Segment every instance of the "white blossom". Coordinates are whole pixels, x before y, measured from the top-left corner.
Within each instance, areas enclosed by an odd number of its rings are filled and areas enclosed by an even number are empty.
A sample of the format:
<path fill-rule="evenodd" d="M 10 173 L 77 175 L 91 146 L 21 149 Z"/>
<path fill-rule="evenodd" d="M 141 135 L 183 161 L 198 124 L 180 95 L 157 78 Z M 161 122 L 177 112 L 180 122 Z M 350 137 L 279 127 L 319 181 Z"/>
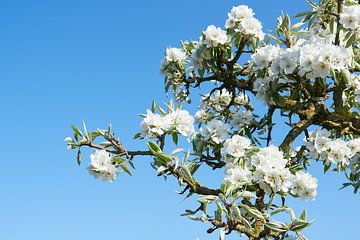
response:
<path fill-rule="evenodd" d="M 309 174 L 302 171 L 297 171 L 293 180 L 293 182 L 292 193 L 299 196 L 300 199 L 304 200 L 308 198 L 312 200 L 316 198 L 317 192 L 317 179 Z"/>
<path fill-rule="evenodd" d="M 238 32 L 247 35 L 251 35 L 256 37 L 260 40 L 264 39 L 264 34 L 262 30 L 262 26 L 260 22 L 260 21 L 253 17 L 254 14 L 252 10 L 248 7 L 244 5 L 239 5 L 241 6 L 233 7 L 230 13 L 228 13 L 228 18 L 225 24 L 225 28 L 228 29 L 232 29 L 236 32 Z"/>
<path fill-rule="evenodd" d="M 360 5 L 354 5 L 352 6 L 344 6 L 343 11 L 340 15 L 340 22 L 343 26 L 343 27 L 347 29 L 358 30 L 360 25 Z"/>
<path fill-rule="evenodd" d="M 309 131 L 309 136 L 308 138 L 304 138 L 305 144 L 306 147 L 309 152 L 310 157 L 314 158 L 315 159 L 319 158 L 319 156 L 323 154 L 323 152 L 327 150 L 327 142 L 331 141 L 332 140 L 328 137 L 332 134 L 327 130 L 325 129 L 317 129 L 317 130 L 310 132 Z"/>
<path fill-rule="evenodd" d="M 186 137 L 189 140 L 191 136 L 195 133 L 194 124 L 194 118 L 190 115 L 188 111 L 184 110 L 179 110 L 179 109 L 169 113 L 164 116 L 154 113 L 147 109 L 147 114 L 143 120 L 140 124 L 141 133 L 142 137 L 148 137 L 150 138 L 160 136 L 166 133 L 171 131 L 175 131 Z"/>
<path fill-rule="evenodd" d="M 349 147 L 351 151 L 351 156 L 355 156 L 356 154 L 360 152 L 360 138 L 356 138 L 351 140 L 347 143 L 348 148 Z"/>
<path fill-rule="evenodd" d="M 251 111 L 247 110 L 243 110 L 239 109 L 232 115 L 231 123 L 233 127 L 238 128 L 242 126 L 248 125 L 249 124 L 253 121 L 254 117 Z"/>
<path fill-rule="evenodd" d="M 306 78 L 311 79 L 318 77 L 324 78 L 330 75 L 330 69 L 340 70 L 344 69 L 351 64 L 352 58 L 351 53 L 349 50 L 342 47 L 329 44 L 318 43 L 314 44 L 305 44 L 299 48 L 300 52 L 299 57 L 300 70 L 299 71 L 300 76 L 306 75 Z"/>
<path fill-rule="evenodd" d="M 216 47 L 227 44 L 229 41 L 229 39 L 225 31 L 220 28 L 215 27 L 214 25 L 209 25 L 206 30 L 203 32 L 204 38 L 203 40 L 206 46 L 206 47 L 210 48 L 211 47 Z"/>
<path fill-rule="evenodd" d="M 277 46 L 271 45 L 266 45 L 266 46 L 259 48 L 256 51 L 251 57 L 251 61 L 254 65 L 254 69 L 256 70 L 261 69 L 265 69 L 263 68 L 269 67 L 270 64 L 273 60 L 278 54 L 280 50 L 281 49 Z"/>
<path fill-rule="evenodd" d="M 277 147 L 272 145 L 268 147 L 260 148 L 258 152 L 251 158 L 251 165 L 257 167 L 253 174 L 253 180 L 258 183 L 261 188 L 267 193 L 283 191 L 283 192 L 287 192 L 291 186 L 293 177 L 289 169 L 286 167 L 287 161 L 284 157 L 283 152 Z"/>
<path fill-rule="evenodd" d="M 163 117 L 163 116 L 154 113 L 149 110 L 147 110 L 147 114 L 143 120 L 140 124 L 140 128 L 142 136 L 145 137 L 151 137 L 163 135 L 166 129 L 168 129 L 169 125 L 169 119 Z"/>
<path fill-rule="evenodd" d="M 172 128 L 184 136 L 189 140 L 191 136 L 195 133 L 194 124 L 194 118 L 190 115 L 188 111 L 184 110 L 176 110 L 172 112 L 166 115 L 167 116 L 164 117 L 169 119 L 165 121 L 170 124 L 170 128 Z"/>
<path fill-rule="evenodd" d="M 265 35 L 262 30 L 262 25 L 260 21 L 255 18 L 246 18 L 242 20 L 239 25 L 235 30 L 237 32 L 243 33 L 248 35 L 252 35 L 256 37 L 260 40 L 262 40 L 263 39 Z"/>
<path fill-rule="evenodd" d="M 252 9 L 245 5 L 240 5 L 238 6 L 234 6 L 228 14 L 229 19 L 232 19 L 236 21 L 241 21 L 242 19 L 249 18 L 253 17 L 254 13 Z"/>
<path fill-rule="evenodd" d="M 203 126 L 200 130 L 200 131 L 202 138 L 206 141 L 213 141 L 214 143 L 219 144 L 226 140 L 227 136 L 228 136 L 229 126 L 225 124 L 219 120 L 213 119 Z"/>
<path fill-rule="evenodd" d="M 213 109 L 218 112 L 222 112 L 226 106 L 227 108 L 231 102 L 232 98 L 232 93 L 231 93 L 225 89 L 221 89 L 223 90 L 218 90 L 213 93 L 212 94 L 211 96 L 207 95 L 204 96 L 201 103 L 203 108 L 208 109 Z"/>
<path fill-rule="evenodd" d="M 185 52 L 181 49 L 177 48 L 167 48 L 166 51 L 165 57 L 168 62 L 181 62 L 185 61 L 187 57 Z"/>
<path fill-rule="evenodd" d="M 347 146 L 346 142 L 340 139 L 336 139 L 332 141 L 330 141 L 327 143 L 327 147 L 329 150 L 326 156 L 326 159 L 327 163 L 336 163 L 334 164 L 342 163 L 346 165 L 350 164 L 349 163 L 349 159 L 351 156 L 351 149 Z"/>
<path fill-rule="evenodd" d="M 265 77 L 263 78 L 256 78 L 255 83 L 254 81 L 254 86 L 253 88 L 256 93 L 256 98 L 264 102 L 264 103 L 268 102 L 268 97 L 267 93 L 269 89 L 270 85 L 270 81 L 271 82 L 274 80 L 273 77 Z"/>
<path fill-rule="evenodd" d="M 235 104 L 241 105 L 245 105 L 249 104 L 250 101 L 248 96 L 246 94 L 239 92 L 241 93 L 236 94 L 234 101 Z"/>
<path fill-rule="evenodd" d="M 195 114 L 195 121 L 199 123 L 204 122 L 207 120 L 208 116 L 208 115 L 204 109 L 202 109 L 198 111 Z"/>
<path fill-rule="evenodd" d="M 227 139 L 224 143 L 223 147 L 221 150 L 222 155 L 226 158 L 227 155 L 231 155 L 229 156 L 236 158 L 244 157 L 245 155 L 245 150 L 249 148 L 251 143 L 250 142 L 248 139 L 242 136 L 238 135 L 234 135 L 231 139 Z"/>
<path fill-rule="evenodd" d="M 190 58 L 189 56 L 189 60 L 190 68 L 189 69 L 193 70 L 204 69 L 204 61 L 210 59 L 210 53 L 209 51 L 204 44 L 203 41 L 199 41 L 201 42 L 195 42 L 196 45 L 192 52 Z"/>
<path fill-rule="evenodd" d="M 111 182 L 115 180 L 116 180 L 116 176 L 118 175 L 118 171 L 114 165 L 112 163 L 112 158 L 110 154 L 104 150 L 96 150 L 93 154 L 89 155 L 91 160 L 88 167 L 88 170 L 91 175 L 102 180 Z"/>
<path fill-rule="evenodd" d="M 240 166 L 233 166 L 226 168 L 225 172 L 224 181 L 225 182 L 229 182 L 232 184 L 239 184 L 246 183 L 250 181 L 250 177 L 251 173 L 247 167 L 243 168 Z"/>
<path fill-rule="evenodd" d="M 333 139 L 330 138 L 331 134 L 328 130 L 324 129 L 318 129 L 309 133 L 309 137 L 304 139 L 306 148 L 309 152 L 309 156 L 315 159 L 321 158 L 327 165 L 332 164 L 330 163 L 348 165 L 350 158 L 354 156 L 360 149 L 360 140 L 356 139 L 347 142 L 339 138 Z"/>

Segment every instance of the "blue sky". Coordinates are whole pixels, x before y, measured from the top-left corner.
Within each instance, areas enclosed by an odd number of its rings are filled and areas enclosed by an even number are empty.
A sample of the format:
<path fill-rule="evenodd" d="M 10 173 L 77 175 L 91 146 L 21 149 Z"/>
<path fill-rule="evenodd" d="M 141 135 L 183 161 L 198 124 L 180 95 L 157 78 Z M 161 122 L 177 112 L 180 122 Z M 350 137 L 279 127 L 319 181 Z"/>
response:
<path fill-rule="evenodd" d="M 133 177 L 121 175 L 116 183 L 110 184 L 96 181 L 87 174 L 85 165 L 77 167 L 75 160 L 75 152 L 66 151 L 63 139 L 71 133 L 70 124 L 79 124 L 85 119 L 89 128 L 106 127 L 110 122 L 128 149 L 143 149 L 146 143 L 130 139 L 138 129 L 139 119 L 136 115 L 144 112 L 153 99 L 164 101 L 163 81 L 159 73 L 159 64 L 166 46 L 177 46 L 180 40 L 196 39 L 209 24 L 223 26 L 227 13 L 233 5 L 247 4 L 255 10 L 257 16 L 263 23 L 265 30 L 273 28 L 282 9 L 292 16 L 307 7 L 303 1 L 276 0 L 271 2 L 264 0 L 250 1 L 137 1 L 91 1 L 37 1 L 1 0 L 0 5 L 0 108 L 2 112 L 0 119 L 1 132 L 0 217 L 0 239 L 13 240 L 65 240 L 125 239 L 172 240 L 218 239 L 217 234 L 207 235 L 205 231 L 209 225 L 191 221 L 179 216 L 187 208 L 196 207 L 193 201 L 185 201 L 174 192 L 179 189 L 172 178 L 165 183 L 149 165 L 150 159 L 142 157 L 136 161 L 136 170 Z M 309 217 L 317 220 L 307 232 L 310 239 L 354 239 L 360 211 L 359 195 L 353 195 L 350 189 L 338 190 L 345 178 L 334 173 L 322 177 L 320 165 L 310 170 L 319 176 L 319 194 L 316 202 L 301 202 L 297 200 L 289 200 L 298 214 L 305 208 L 309 209 Z M 206 178 L 213 184 L 220 181 L 222 173 L 210 173 Z M 227 239 L 237 239 L 236 235 Z"/>

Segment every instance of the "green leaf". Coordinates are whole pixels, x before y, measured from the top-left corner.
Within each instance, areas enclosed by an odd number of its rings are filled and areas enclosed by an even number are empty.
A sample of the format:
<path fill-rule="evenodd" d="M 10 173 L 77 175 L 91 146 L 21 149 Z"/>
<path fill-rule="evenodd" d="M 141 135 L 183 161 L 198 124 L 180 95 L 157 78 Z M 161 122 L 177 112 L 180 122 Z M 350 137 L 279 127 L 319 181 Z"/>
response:
<path fill-rule="evenodd" d="M 353 33 L 353 34 L 349 39 L 346 44 L 345 47 L 346 48 L 350 47 L 355 41 L 356 39 L 356 33 Z"/>
<path fill-rule="evenodd" d="M 325 173 L 330 169 L 331 165 L 332 164 L 328 164 L 324 166 L 324 173 Z"/>
<path fill-rule="evenodd" d="M 291 224 L 290 230 L 293 231 L 300 231 L 312 224 L 313 221 L 308 222 L 300 219 L 294 219 L 292 223 Z"/>
<path fill-rule="evenodd" d="M 84 120 L 83 122 L 83 126 L 84 132 L 87 137 L 88 134 L 86 125 Z"/>
<path fill-rule="evenodd" d="M 138 133 L 136 133 L 133 138 L 136 139 L 140 138 L 142 135 L 140 132 Z"/>
<path fill-rule="evenodd" d="M 189 169 L 186 165 L 182 165 L 181 168 L 186 177 L 190 180 L 194 179 L 193 178 L 191 173 Z"/>
<path fill-rule="evenodd" d="M 79 147 L 77 154 L 77 164 L 80 165 L 82 160 L 82 154 L 80 149 Z"/>
<path fill-rule="evenodd" d="M 289 209 L 289 208 L 285 206 L 282 206 L 276 209 L 271 212 L 271 216 L 272 216 L 279 213 L 288 211 Z"/>
<path fill-rule="evenodd" d="M 83 137 L 83 134 L 82 133 L 77 126 L 73 125 L 71 125 L 72 130 L 73 128 L 74 133 L 82 137 Z"/>
<path fill-rule="evenodd" d="M 161 164 L 167 165 L 166 164 L 172 161 L 173 159 L 172 157 L 164 153 L 154 153 L 155 156 L 157 160 L 158 160 L 162 163 Z"/>
<path fill-rule="evenodd" d="M 269 222 L 265 223 L 265 226 L 277 232 L 287 232 L 289 229 L 289 227 L 285 224 L 281 222 L 273 221 L 271 222 Z"/>
<path fill-rule="evenodd" d="M 300 219 L 306 221 L 307 217 L 307 213 L 305 209 L 300 216 Z"/>
<path fill-rule="evenodd" d="M 152 113 L 155 113 L 156 107 L 157 106 L 155 100 L 152 101 L 152 105 L 151 109 Z"/>
<path fill-rule="evenodd" d="M 164 116 L 167 114 L 164 109 L 161 108 L 161 107 L 157 105 L 156 107 L 160 113 Z"/>
<path fill-rule="evenodd" d="M 238 220 L 242 220 L 243 218 L 241 215 L 240 209 L 239 209 L 237 205 L 233 205 L 233 207 L 232 207 L 234 211 L 235 215 Z"/>
<path fill-rule="evenodd" d="M 295 15 L 295 19 L 296 18 L 302 17 L 309 14 L 310 13 L 312 12 L 310 11 L 305 11 L 301 12 Z"/>
<path fill-rule="evenodd" d="M 334 69 L 332 68 L 330 68 L 330 72 L 332 76 L 335 83 L 338 84 L 338 81 L 336 73 Z"/>
<path fill-rule="evenodd" d="M 275 93 L 271 96 L 273 96 L 273 99 L 278 106 L 283 107 L 285 106 L 285 98 L 283 97 L 278 93 Z"/>
<path fill-rule="evenodd" d="M 175 154 L 179 153 L 185 149 L 179 148 L 177 148 L 171 152 L 170 155 L 171 156 L 175 155 Z"/>
<path fill-rule="evenodd" d="M 198 199 L 197 201 L 201 203 L 209 202 L 208 203 L 215 201 L 217 198 L 218 200 L 218 197 L 213 195 L 207 195 L 205 196 L 204 196 Z"/>
<path fill-rule="evenodd" d="M 161 151 L 160 147 L 155 143 L 150 141 L 148 143 L 149 150 L 153 153 L 157 153 L 161 152 Z"/>
<path fill-rule="evenodd" d="M 120 163 L 119 165 L 125 172 L 131 176 L 132 176 L 131 172 L 128 166 L 124 163 Z"/>
<path fill-rule="evenodd" d="M 225 240 L 225 229 L 223 228 L 220 229 L 219 240 Z"/>
<path fill-rule="evenodd" d="M 342 69 L 340 73 L 342 77 L 342 78 L 345 82 L 346 84 L 350 82 L 351 80 L 351 75 L 350 71 L 346 69 L 346 71 L 344 68 L 343 71 Z"/>
<path fill-rule="evenodd" d="M 344 41 L 346 41 L 352 36 L 353 32 L 352 31 L 348 31 L 343 40 Z"/>
<path fill-rule="evenodd" d="M 301 22 L 297 23 L 293 25 L 292 25 L 291 29 L 294 30 L 298 29 L 300 27 L 305 24 L 304 22 Z"/>
<path fill-rule="evenodd" d="M 223 211 L 222 207 L 218 201 L 215 201 L 216 207 L 217 205 L 217 210 L 219 215 L 219 219 L 217 220 L 221 220 L 223 215 Z"/>
<path fill-rule="evenodd" d="M 244 198 L 257 198 L 257 197 L 254 193 L 247 191 L 243 191 L 241 192 L 237 192 L 236 195 L 235 193 L 233 197 L 236 199 L 241 197 Z"/>
<path fill-rule="evenodd" d="M 244 204 L 240 204 L 240 207 L 244 209 L 247 212 L 253 217 L 258 218 L 262 220 L 264 220 L 265 219 L 261 212 L 257 209 Z"/>
<path fill-rule="evenodd" d="M 178 145 L 178 134 L 177 133 L 173 133 L 172 135 L 172 139 L 175 145 Z"/>
<path fill-rule="evenodd" d="M 100 131 L 93 131 L 95 132 L 91 132 L 90 135 L 91 139 L 93 140 L 98 137 L 102 135 L 98 132 Z"/>

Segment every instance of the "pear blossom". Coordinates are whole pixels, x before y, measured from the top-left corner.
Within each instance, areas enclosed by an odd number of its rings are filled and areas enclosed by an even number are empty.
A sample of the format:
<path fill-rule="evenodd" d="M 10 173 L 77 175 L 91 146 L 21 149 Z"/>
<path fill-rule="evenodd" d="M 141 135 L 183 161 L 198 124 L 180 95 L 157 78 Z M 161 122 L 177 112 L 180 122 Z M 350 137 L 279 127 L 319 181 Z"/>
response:
<path fill-rule="evenodd" d="M 262 78 L 256 78 L 255 82 L 254 83 L 254 90 L 256 93 L 256 98 L 260 100 L 265 103 L 268 102 L 268 98 L 267 93 L 270 87 L 270 83 L 274 80 L 273 77 L 266 77 Z"/>
<path fill-rule="evenodd" d="M 221 150 L 222 155 L 226 158 L 229 154 L 232 158 L 237 158 L 244 157 L 245 155 L 245 150 L 249 148 L 251 144 L 249 140 L 246 138 L 239 135 L 233 135 L 231 139 L 227 139 L 224 143 L 223 147 Z"/>
<path fill-rule="evenodd" d="M 346 142 L 340 139 L 336 139 L 327 143 L 327 147 L 329 150 L 326 156 L 326 161 L 328 164 L 333 163 L 337 164 L 340 163 L 347 165 L 349 164 L 349 157 L 350 159 L 352 153 L 351 149 L 347 146 Z"/>
<path fill-rule="evenodd" d="M 280 50 L 281 49 L 277 46 L 271 45 L 267 45 L 263 47 L 257 49 L 256 53 L 254 53 L 251 57 L 251 61 L 254 65 L 254 69 L 256 70 L 263 69 L 267 67 L 269 67 L 270 64 L 275 58 L 278 54 Z"/>
<path fill-rule="evenodd" d="M 209 25 L 206 30 L 203 32 L 204 38 L 203 40 L 207 48 L 221 46 L 227 44 L 229 41 L 229 39 L 225 31 L 220 28 L 215 27 L 214 25 Z"/>
<path fill-rule="evenodd" d="M 190 115 L 188 111 L 184 110 L 176 110 L 164 116 L 169 120 L 165 121 L 169 123 L 170 129 L 172 128 L 184 136 L 188 139 L 195 133 L 194 124 L 194 118 Z"/>
<path fill-rule="evenodd" d="M 359 29 L 360 23 L 360 5 L 355 5 L 351 6 L 344 6 L 343 12 L 340 15 L 340 24 L 342 24 L 344 28 L 348 29 L 357 30 Z"/>
<path fill-rule="evenodd" d="M 204 122 L 207 120 L 208 116 L 208 115 L 204 109 L 202 109 L 198 111 L 195 114 L 195 121 L 199 123 Z"/>
<path fill-rule="evenodd" d="M 251 35 L 261 40 L 264 38 L 264 34 L 262 30 L 262 26 L 260 22 L 260 21 L 253 17 L 254 14 L 252 10 L 248 7 L 244 5 L 239 5 L 241 6 L 233 7 L 230 13 L 228 13 L 228 18 L 225 24 L 225 28 L 228 29 L 232 29 L 236 32 L 241 33 L 247 35 Z"/>
<path fill-rule="evenodd" d="M 168 118 L 164 118 L 163 116 L 154 113 L 149 110 L 147 110 L 147 114 L 143 120 L 140 124 L 141 133 L 143 137 L 152 137 L 159 136 L 164 134 L 166 129 L 168 128 L 170 123 Z"/>
<path fill-rule="evenodd" d="M 236 128 L 250 124 L 253 121 L 254 117 L 251 111 L 247 110 L 242 110 L 240 109 L 234 113 L 231 118 L 232 118 L 231 121 L 232 126 Z"/>
<path fill-rule="evenodd" d="M 181 49 L 177 48 L 167 48 L 166 51 L 165 57 L 168 63 L 169 62 L 181 62 L 185 61 L 187 57 L 185 52 Z"/>
<path fill-rule="evenodd" d="M 237 28 L 235 28 L 235 32 L 238 32 L 243 33 L 248 35 L 252 35 L 259 39 L 259 40 L 263 40 L 265 36 L 265 35 L 262 30 L 262 25 L 260 21 L 255 18 L 246 18 L 242 20 Z"/>
<path fill-rule="evenodd" d="M 258 152 L 251 158 L 251 165 L 256 168 L 253 174 L 253 180 L 267 193 L 283 191 L 281 192 L 287 192 L 291 186 L 292 180 L 292 175 L 289 169 L 286 167 L 287 161 L 284 157 L 283 152 L 277 147 L 272 145 L 268 147 L 260 148 Z"/>
<path fill-rule="evenodd" d="M 215 144 L 219 144 L 225 141 L 228 135 L 229 127 L 228 125 L 223 123 L 219 120 L 213 119 L 205 124 L 200 130 L 201 135 L 204 140 L 207 141 L 211 141 L 215 143 Z"/>
<path fill-rule="evenodd" d="M 211 96 L 207 95 L 203 96 L 201 104 L 203 109 L 213 109 L 218 112 L 222 112 L 226 106 L 227 108 L 230 103 L 231 103 L 232 97 L 232 93 L 231 93 L 225 89 L 221 89 L 223 90 L 218 90 L 213 93 L 212 94 Z"/>
<path fill-rule="evenodd" d="M 246 183 L 250 181 L 250 179 L 251 173 L 247 167 L 243 168 L 240 166 L 233 166 L 226 168 L 225 172 L 224 181 L 225 182 L 229 182 L 232 184 L 237 184 Z"/>
<path fill-rule="evenodd" d="M 360 152 L 360 138 L 357 138 L 353 139 L 348 142 L 347 141 L 347 145 L 350 149 L 351 151 L 351 156 L 355 156 L 356 154 Z"/>
<path fill-rule="evenodd" d="M 91 175 L 104 181 L 108 181 L 111 182 L 115 181 L 118 174 L 118 170 L 117 169 L 112 163 L 112 158 L 110 154 L 104 150 L 97 150 L 92 154 L 90 156 L 90 162 L 88 166 L 88 170 Z"/>
<path fill-rule="evenodd" d="M 300 199 L 304 200 L 308 198 L 309 199 L 314 200 L 317 194 L 317 179 L 308 173 L 301 171 L 299 171 L 295 173 L 295 177 L 293 179 L 293 186 L 291 192 L 296 195 L 298 195 Z"/>

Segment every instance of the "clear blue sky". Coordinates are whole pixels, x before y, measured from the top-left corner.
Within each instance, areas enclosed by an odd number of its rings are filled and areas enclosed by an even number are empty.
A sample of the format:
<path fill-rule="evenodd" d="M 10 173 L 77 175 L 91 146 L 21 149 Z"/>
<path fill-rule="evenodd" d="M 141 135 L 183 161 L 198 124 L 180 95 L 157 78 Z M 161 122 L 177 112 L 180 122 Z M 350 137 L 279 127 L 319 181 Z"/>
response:
<path fill-rule="evenodd" d="M 167 183 L 157 177 L 147 158 L 138 159 L 133 177 L 122 175 L 115 184 L 99 182 L 88 176 L 85 165 L 78 167 L 75 162 L 75 152 L 66 151 L 63 139 L 71 133 L 69 124 L 79 124 L 85 119 L 89 128 L 105 127 L 111 122 L 126 146 L 131 149 L 143 148 L 144 142 L 135 142 L 130 139 L 138 129 L 139 119 L 136 114 L 144 112 L 153 99 L 164 101 L 163 81 L 159 73 L 159 64 L 166 46 L 176 46 L 180 40 L 197 39 L 201 31 L 211 24 L 223 26 L 227 13 L 233 5 L 246 4 L 253 8 L 267 30 L 276 24 L 276 17 L 283 10 L 292 16 L 307 7 L 302 1 L 279 0 L 275 1 L 214 1 L 205 0 L 161 1 L 92 1 L 37 1 L 1 0 L 0 5 L 0 108 L 2 113 L 0 119 L 0 160 L 1 164 L 0 185 L 0 239 L 13 240 L 93 240 L 97 239 L 158 240 L 173 240 L 218 239 L 218 234 L 208 235 L 204 232 L 209 225 L 191 221 L 179 216 L 187 208 L 196 206 L 192 200 L 184 202 L 175 192 L 177 185 L 172 178 Z M 344 178 L 334 173 L 323 177 L 318 166 L 311 170 L 319 175 L 319 195 L 315 202 L 290 201 L 298 214 L 305 207 L 309 209 L 309 217 L 317 220 L 307 233 L 310 239 L 357 239 L 358 217 L 360 213 L 359 195 L 354 196 L 350 189 L 338 191 Z M 212 185 L 221 180 L 221 173 L 215 173 L 211 179 Z M 233 236 L 227 239 L 237 239 Z"/>

